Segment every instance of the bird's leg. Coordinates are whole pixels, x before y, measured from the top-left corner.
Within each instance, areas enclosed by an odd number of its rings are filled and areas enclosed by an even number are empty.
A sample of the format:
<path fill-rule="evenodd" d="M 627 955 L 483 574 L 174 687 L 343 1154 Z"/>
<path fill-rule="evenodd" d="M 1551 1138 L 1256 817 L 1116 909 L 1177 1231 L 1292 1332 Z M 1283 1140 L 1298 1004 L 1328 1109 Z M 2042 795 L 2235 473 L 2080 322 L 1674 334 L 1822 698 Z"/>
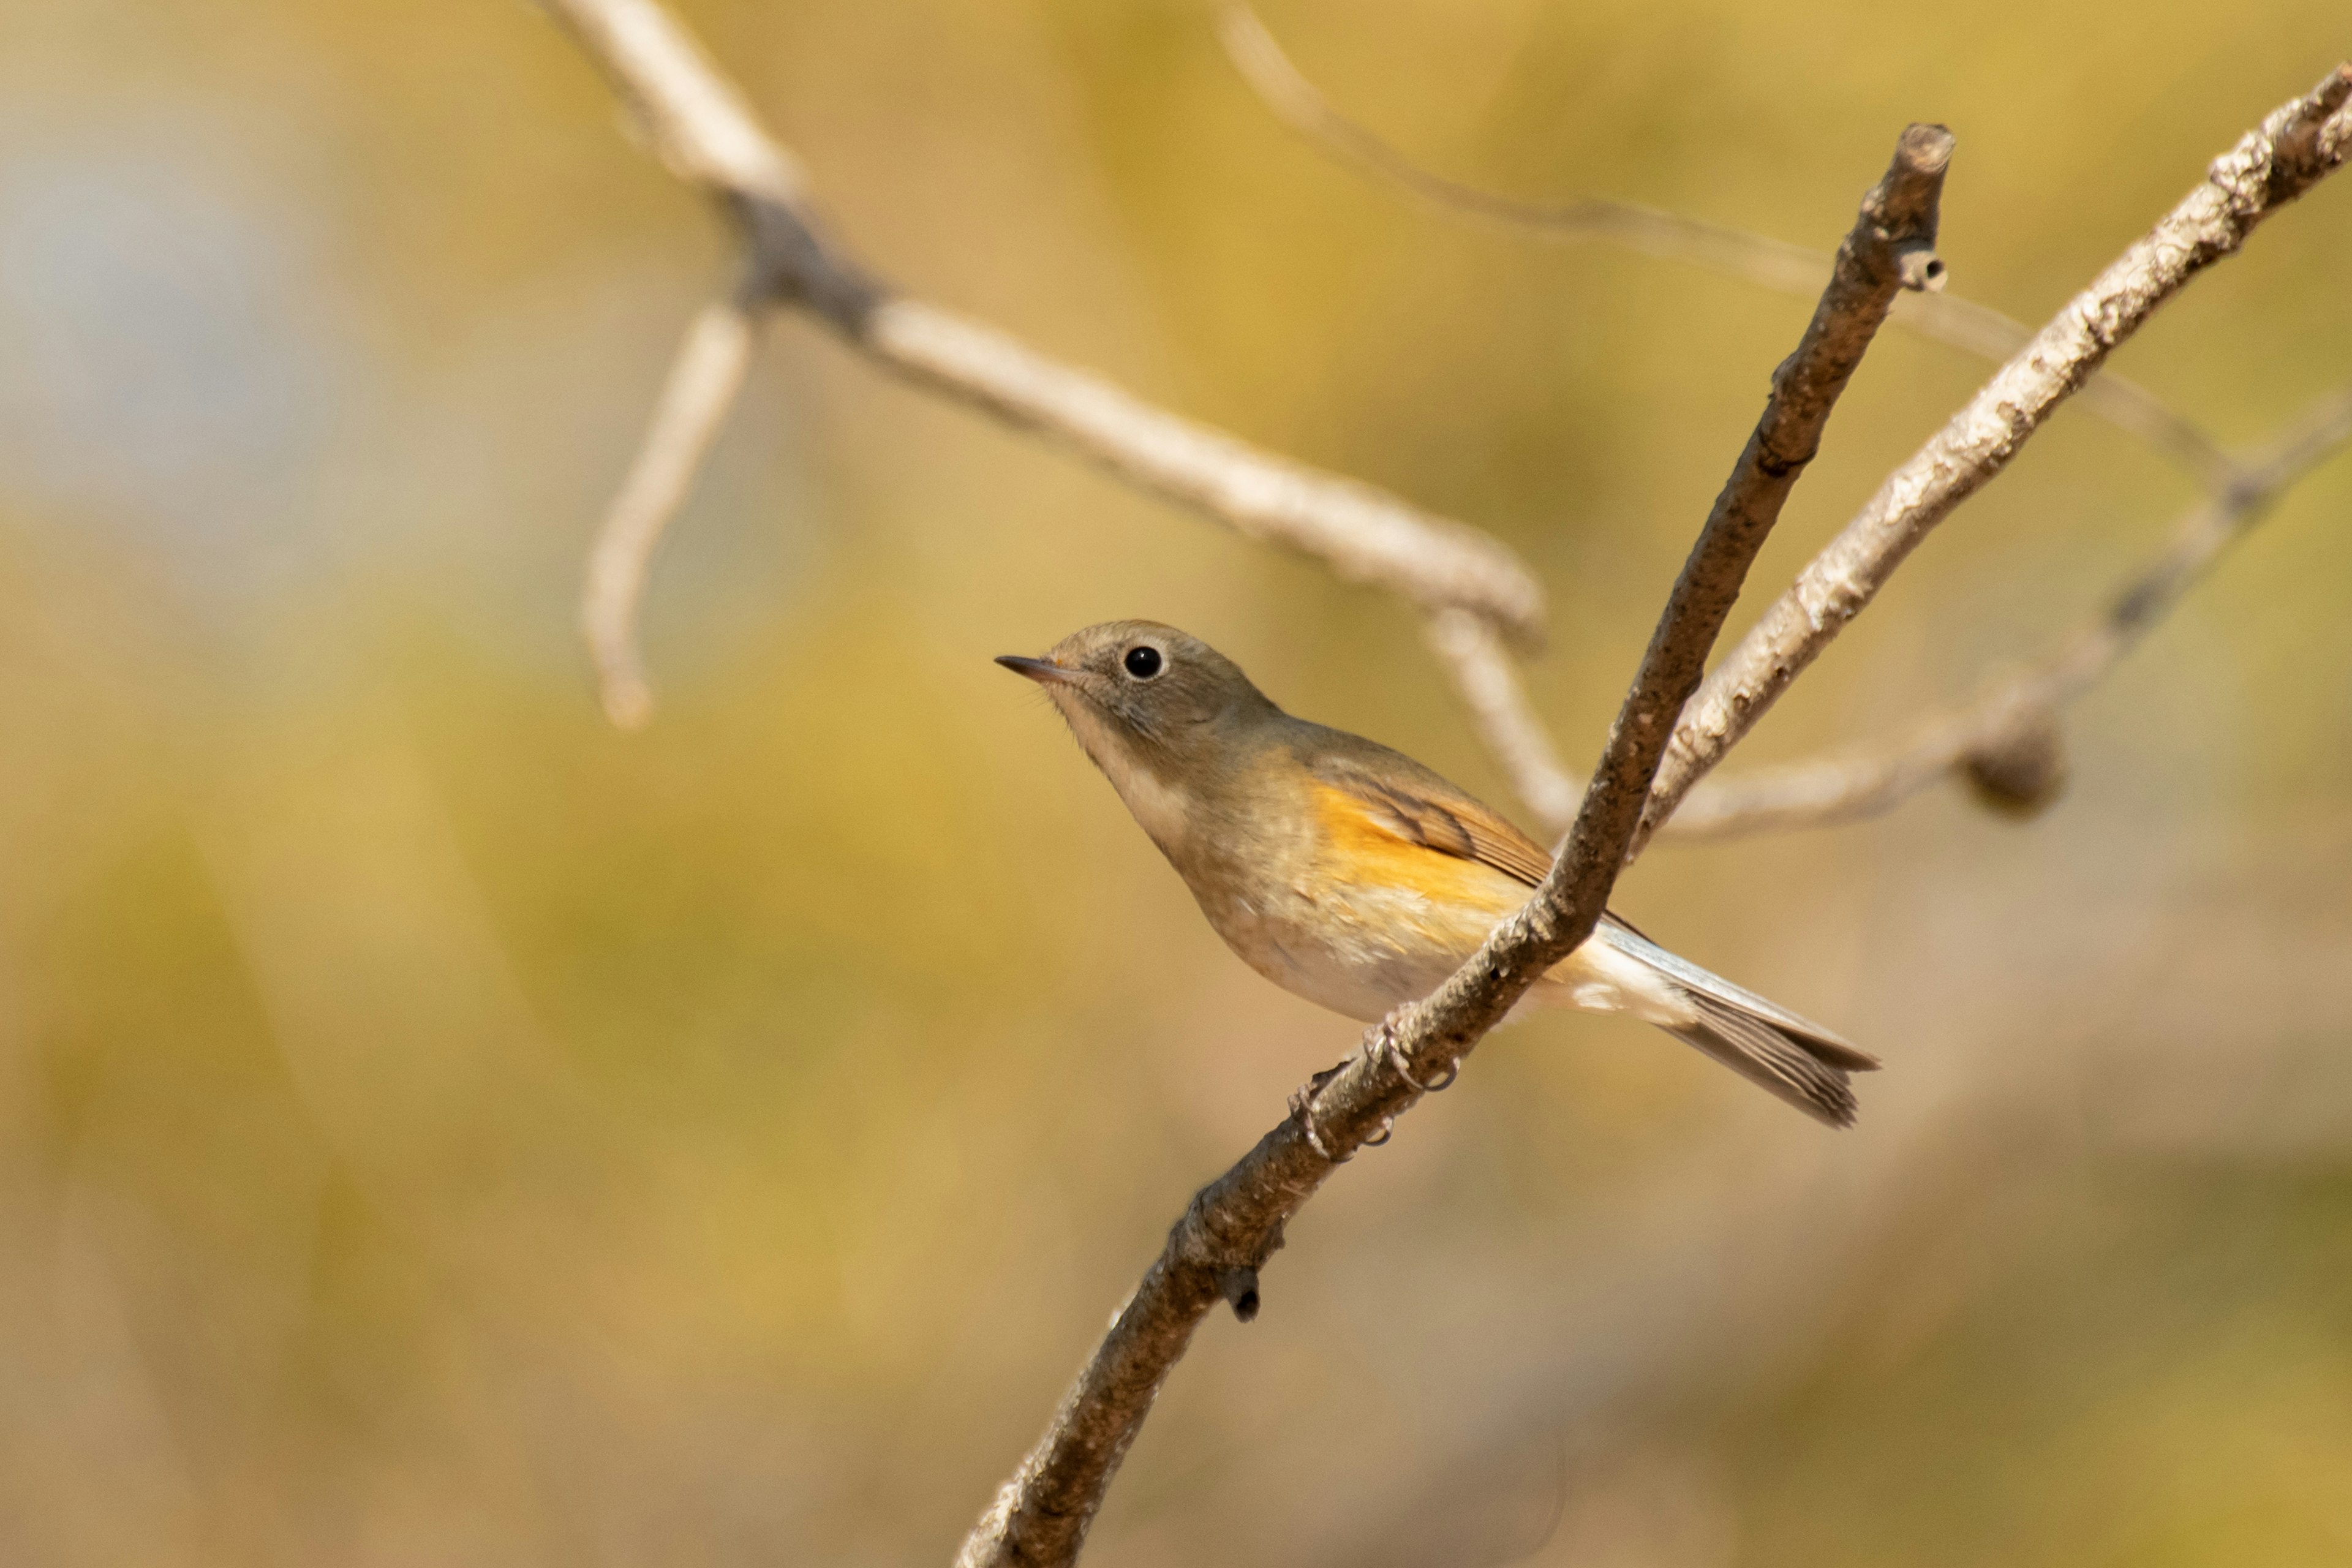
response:
<path fill-rule="evenodd" d="M 1381 1022 L 1370 1048 L 1370 1054 L 1375 1060 L 1385 1058 L 1391 1068 L 1409 1087 L 1424 1095 L 1442 1091 L 1452 1086 L 1459 1073 L 1459 1062 L 1449 1067 L 1444 1076 L 1425 1084 L 1413 1076 L 1410 1060 L 1399 1039 L 1397 1026 L 1400 1020 L 1409 1009 L 1410 1005 L 1404 1005 L 1391 1010 Z"/>
<path fill-rule="evenodd" d="M 1334 1156 L 1323 1141 L 1316 1125 L 1313 1111 L 1314 1099 L 1349 1063 L 1343 1061 L 1312 1075 L 1309 1080 L 1293 1091 L 1288 1105 L 1292 1118 L 1297 1121 L 1307 1142 L 1315 1152 L 1331 1164 L 1343 1163 L 1353 1154 Z M 1384 1128 L 1381 1141 L 1385 1141 L 1386 1131 Z"/>

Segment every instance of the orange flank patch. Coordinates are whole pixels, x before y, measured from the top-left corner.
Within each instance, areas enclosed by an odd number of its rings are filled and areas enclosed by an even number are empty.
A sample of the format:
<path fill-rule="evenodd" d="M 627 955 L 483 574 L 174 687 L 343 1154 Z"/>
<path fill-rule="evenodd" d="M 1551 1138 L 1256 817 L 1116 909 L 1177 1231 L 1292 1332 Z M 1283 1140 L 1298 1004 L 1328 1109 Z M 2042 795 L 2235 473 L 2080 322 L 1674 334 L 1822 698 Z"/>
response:
<path fill-rule="evenodd" d="M 1318 786 L 1313 793 L 1315 812 L 1323 834 L 1318 869 L 1325 879 L 1354 891 L 1391 890 L 1415 893 L 1435 904 L 1494 921 L 1524 904 L 1528 889 L 1495 868 L 1407 836 L 1401 826 L 1357 795 L 1339 789 Z"/>

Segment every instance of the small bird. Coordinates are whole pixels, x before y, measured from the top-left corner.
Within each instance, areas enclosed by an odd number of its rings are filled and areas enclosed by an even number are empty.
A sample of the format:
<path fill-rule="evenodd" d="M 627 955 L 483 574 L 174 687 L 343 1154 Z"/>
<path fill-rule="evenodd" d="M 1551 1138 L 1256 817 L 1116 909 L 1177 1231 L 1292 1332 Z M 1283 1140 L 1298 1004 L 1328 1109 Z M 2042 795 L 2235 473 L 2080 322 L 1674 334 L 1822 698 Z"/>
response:
<path fill-rule="evenodd" d="M 1293 994 L 1366 1023 L 1436 989 L 1547 877 L 1552 856 L 1517 826 L 1428 768 L 1377 742 L 1285 714 L 1226 658 L 1180 629 L 1150 621 L 1125 619 L 1074 632 L 1042 657 L 1003 656 L 995 661 L 1039 683 L 1139 825 L 1187 884 L 1214 931 L 1255 971 Z M 1671 953 L 1610 913 L 1587 941 L 1550 970 L 1530 996 L 1593 1012 L 1622 1012 L 1661 1027 L 1830 1126 L 1851 1126 L 1856 1107 L 1847 1075 L 1881 1064 L 1833 1033 Z"/>

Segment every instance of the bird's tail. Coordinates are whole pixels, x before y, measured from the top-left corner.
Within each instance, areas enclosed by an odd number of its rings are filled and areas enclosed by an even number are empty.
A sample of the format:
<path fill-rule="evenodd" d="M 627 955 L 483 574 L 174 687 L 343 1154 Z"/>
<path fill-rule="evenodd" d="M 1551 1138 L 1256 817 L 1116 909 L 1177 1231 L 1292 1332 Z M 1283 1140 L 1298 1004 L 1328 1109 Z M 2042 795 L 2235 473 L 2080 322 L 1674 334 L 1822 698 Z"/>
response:
<path fill-rule="evenodd" d="M 1848 1076 L 1853 1072 L 1876 1069 L 1881 1062 L 1829 1030 L 1678 957 L 1611 916 L 1595 935 L 1622 957 L 1633 959 L 1667 984 L 1687 1009 L 1687 1017 L 1658 1022 L 1661 1027 L 1829 1126 L 1851 1126 L 1857 1106 Z"/>

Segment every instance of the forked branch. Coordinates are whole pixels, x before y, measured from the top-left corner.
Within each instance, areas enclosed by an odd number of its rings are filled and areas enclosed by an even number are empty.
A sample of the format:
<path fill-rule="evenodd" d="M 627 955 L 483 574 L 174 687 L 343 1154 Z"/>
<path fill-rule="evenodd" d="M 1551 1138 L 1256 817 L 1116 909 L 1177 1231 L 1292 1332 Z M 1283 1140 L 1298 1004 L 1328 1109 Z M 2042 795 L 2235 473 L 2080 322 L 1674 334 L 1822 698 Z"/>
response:
<path fill-rule="evenodd" d="M 1794 679 L 1867 604 L 1936 525 L 2003 468 L 2053 411 L 2195 274 L 2236 251 L 2262 221 L 2340 165 L 2352 141 L 2352 63 L 2332 70 L 2312 91 L 2284 105 L 2211 164 L 2203 182 L 2067 305 L 1935 436 L 1888 478 L 1861 512 L 1811 561 L 1706 682 L 1684 713 L 1652 793 L 1636 848 L 1673 815 L 1685 795 L 1763 715 Z"/>
<path fill-rule="evenodd" d="M 1229 58 L 1260 99 L 1277 117 L 1326 153 L 1447 213 L 1561 240 L 1604 240 L 1652 256 L 1689 260 L 1776 289 L 1811 292 L 1831 262 L 1804 247 L 1631 203 L 1596 198 L 1542 204 L 1498 195 L 1434 174 L 1338 110 L 1295 66 L 1246 3 L 1223 10 L 1218 27 Z M 1782 769 L 1712 792 L 1675 824 L 1677 835 L 1712 835 L 1794 826 L 1884 809 L 1957 765 L 1991 805 L 2016 805 L 2022 792 L 2054 787 L 2062 746 L 2047 704 L 2016 705 L 2031 693 L 2011 681 L 1967 709 L 1916 726 L 1897 742 Z M 1576 793 L 1507 657 L 1473 626 L 1433 621 L 1430 640 L 1465 700 L 1479 735 L 1534 815 L 1557 833 Z M 2086 408 L 2177 459 L 2203 483 L 2214 511 L 2235 513 L 2263 481 L 2256 465 L 2240 463 L 2199 426 L 2130 382 L 2101 371 L 2076 388 Z M 1984 306 L 1937 290 L 1937 280 L 1895 300 L 1894 321 L 1988 359 L 2011 355 L 2033 340 L 2029 328 Z M 1678 760 L 1667 769 L 1668 791 L 1681 788 Z"/>
<path fill-rule="evenodd" d="M 2151 629 L 2234 542 L 2268 514 L 2294 484 L 2352 440 L 2352 387 L 2329 395 L 2264 450 L 2239 463 L 2241 480 L 2183 516 L 2168 548 L 2124 586 L 2101 614 L 2031 667 L 2000 680 L 1969 701 L 1920 721 L 1881 743 L 1847 749 L 1824 757 L 1702 783 L 1667 823 L 1666 835 L 1675 839 L 1714 837 L 1834 824 L 1877 815 L 1956 772 L 1990 805 L 2021 814 L 2036 811 L 2054 797 L 2064 777 L 2057 714 L 2089 690 Z"/>
<path fill-rule="evenodd" d="M 544 0 L 635 111 L 667 169 L 712 195 L 736 221 L 745 248 L 742 279 L 730 297 L 705 308 L 689 331 L 645 441 L 595 545 L 582 617 L 609 716 L 624 727 L 644 722 L 653 705 L 637 649 L 636 620 L 651 560 L 740 387 L 757 316 L 772 307 L 799 307 L 823 321 L 870 360 L 927 388 L 1040 436 L 1138 488 L 1216 518 L 1247 536 L 1317 556 L 1343 579 L 1382 586 L 1433 612 L 1456 608 L 1479 615 L 1530 647 L 1541 643 L 1543 591 L 1521 562 L 1494 538 L 1365 484 L 1270 454 L 1230 435 L 1155 406 L 1095 374 L 1060 363 L 988 327 L 887 289 L 830 236 L 809 205 L 800 166 L 757 121 L 737 91 L 656 0 Z"/>

